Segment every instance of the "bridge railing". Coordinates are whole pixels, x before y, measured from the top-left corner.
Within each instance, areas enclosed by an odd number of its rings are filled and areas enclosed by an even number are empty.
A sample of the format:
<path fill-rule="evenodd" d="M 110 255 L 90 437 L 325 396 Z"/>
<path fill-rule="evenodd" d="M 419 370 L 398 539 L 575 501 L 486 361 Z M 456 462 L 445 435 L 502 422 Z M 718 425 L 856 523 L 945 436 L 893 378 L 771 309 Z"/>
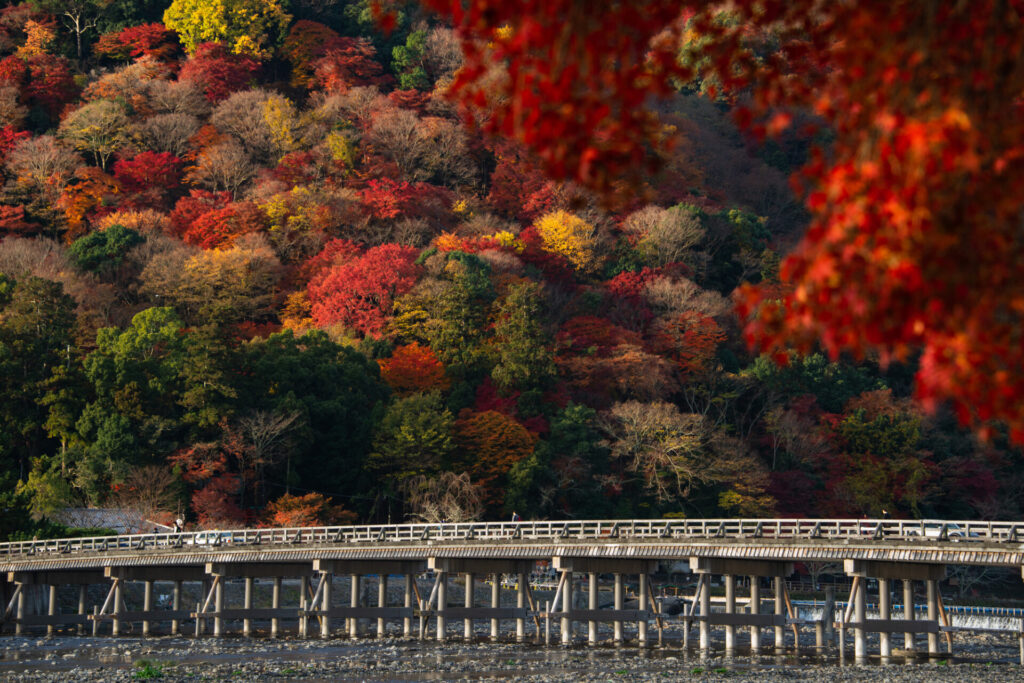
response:
<path fill-rule="evenodd" d="M 692 539 L 855 539 L 865 541 L 1003 542 L 1024 543 L 1024 522 L 863 519 L 647 519 L 643 520 L 583 520 L 561 521 L 444 523 L 210 530 L 176 533 L 158 533 L 0 543 L 0 558 L 87 553 L 220 549 L 243 546 L 333 544 L 398 543 L 493 541 L 609 541 L 620 538 L 636 541 L 664 541 Z"/>

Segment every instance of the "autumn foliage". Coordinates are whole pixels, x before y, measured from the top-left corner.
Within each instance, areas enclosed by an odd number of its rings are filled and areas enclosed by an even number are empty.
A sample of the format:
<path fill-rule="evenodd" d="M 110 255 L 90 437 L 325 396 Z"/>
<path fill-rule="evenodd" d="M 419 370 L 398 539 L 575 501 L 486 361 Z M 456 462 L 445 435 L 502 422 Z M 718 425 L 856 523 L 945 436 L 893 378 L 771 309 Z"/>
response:
<path fill-rule="evenodd" d="M 309 284 L 308 289 L 314 319 L 319 326 L 340 323 L 370 335 L 379 334 L 390 317 L 392 305 L 396 297 L 408 291 L 415 283 L 419 268 L 415 264 L 416 250 L 398 245 L 383 245 L 369 250 L 357 259 L 335 266 L 315 277 Z"/>
<path fill-rule="evenodd" d="M 995 1 L 938 7 L 910 2 L 833 3 L 823 10 L 814 2 L 734 2 L 725 21 L 718 6 L 672 0 L 622 4 L 603 12 L 589 12 L 575 0 L 511 5 L 478 0 L 469 3 L 425 0 L 425 4 L 450 18 L 460 30 L 467 62 L 451 90 L 468 111 L 485 108 L 484 129 L 521 140 L 539 156 L 548 172 L 622 198 L 616 183 L 657 160 L 644 150 L 664 148 L 667 142 L 646 102 L 651 95 L 668 95 L 674 83 L 700 78 L 711 95 L 751 94 L 752 107 L 737 109 L 739 121 L 757 135 L 782 133 L 794 122 L 793 109 L 809 111 L 825 120 L 837 137 L 828 154 L 815 154 L 799 180 L 814 219 L 801 246 L 784 263 L 780 278 L 792 286 L 781 300 L 746 289 L 740 310 L 751 318 L 747 337 L 765 351 L 808 350 L 819 342 L 835 357 L 844 351 L 900 360 L 922 349 L 917 395 L 930 405 L 951 399 L 962 421 L 979 426 L 994 417 L 1010 423 L 1015 441 L 1024 441 L 1024 381 L 1018 336 L 1019 288 L 1010 274 L 1021 256 L 1014 240 L 1022 202 L 1020 98 L 1024 69 L 1015 55 L 1024 38 L 1020 4 Z M 778 49 L 757 54 L 760 35 L 769 36 Z M 493 79 L 493 63 L 508 63 L 508 78 Z"/>
<path fill-rule="evenodd" d="M 268 504 L 265 514 L 265 521 L 268 525 L 276 527 L 300 527 L 350 524 L 356 521 L 356 515 L 340 506 L 332 505 L 332 500 L 318 493 L 310 493 L 299 496 L 286 493 Z"/>
<path fill-rule="evenodd" d="M 378 360 L 382 378 L 399 397 L 419 392 L 425 393 L 437 390 L 447 390 L 450 386 L 450 381 L 445 374 L 445 368 L 430 348 L 414 342 L 408 345 L 397 347 L 390 358 Z"/>
<path fill-rule="evenodd" d="M 27 3 L 0 8 L 0 483 L 24 480 L 5 520 L 48 506 L 108 506 L 145 493 L 156 516 L 181 514 L 205 526 L 325 524 L 350 521 L 507 519 L 512 510 L 545 519 L 763 515 L 1012 518 L 1024 515 L 1024 463 L 1014 441 L 1024 441 L 1021 266 L 1023 8 L 1018 0 L 965 3 L 639 0 L 635 2 L 422 0 L 420 9 L 400 3 L 173 0 L 160 25 L 152 3 Z M 77 34 L 64 7 L 86 8 Z"/>
<path fill-rule="evenodd" d="M 96 52 L 110 58 L 124 61 L 145 56 L 162 61 L 173 59 L 180 51 L 175 32 L 169 30 L 161 23 L 152 23 L 144 25 L 127 27 L 117 32 L 101 35 L 94 47 Z"/>

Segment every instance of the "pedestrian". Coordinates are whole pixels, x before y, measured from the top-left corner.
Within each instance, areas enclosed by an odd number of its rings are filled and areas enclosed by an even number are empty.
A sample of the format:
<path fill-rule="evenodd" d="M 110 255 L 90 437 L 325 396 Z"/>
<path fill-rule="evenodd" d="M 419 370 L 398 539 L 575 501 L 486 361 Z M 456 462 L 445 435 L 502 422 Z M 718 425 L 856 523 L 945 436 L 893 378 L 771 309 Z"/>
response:
<path fill-rule="evenodd" d="M 513 523 L 517 523 L 521 521 L 521 518 L 516 511 L 513 511 L 511 520 Z"/>

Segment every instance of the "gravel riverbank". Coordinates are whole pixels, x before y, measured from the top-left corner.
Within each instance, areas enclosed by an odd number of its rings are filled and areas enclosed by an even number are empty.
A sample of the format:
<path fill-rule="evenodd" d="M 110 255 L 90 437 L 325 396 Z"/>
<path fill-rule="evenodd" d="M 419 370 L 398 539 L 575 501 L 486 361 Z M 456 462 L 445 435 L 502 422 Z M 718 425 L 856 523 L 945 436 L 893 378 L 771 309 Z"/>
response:
<path fill-rule="evenodd" d="M 748 681 L 983 681 L 995 683 L 1024 680 L 1024 670 L 1017 662 L 1017 640 L 1009 636 L 975 635 L 960 637 L 955 658 L 909 664 L 901 656 L 884 666 L 876 658 L 868 665 L 839 664 L 835 650 L 824 655 L 738 656 L 727 658 L 719 651 L 706 659 L 693 651 L 684 652 L 676 644 L 642 651 L 634 647 L 561 648 L 507 643 L 443 644 L 391 638 L 383 641 L 309 640 L 151 638 L 3 638 L 0 653 L 0 678 L 12 681 L 132 681 L 148 679 L 166 681 L 409 681 L 420 680 L 521 681 L 525 682 L 711 680 Z"/>

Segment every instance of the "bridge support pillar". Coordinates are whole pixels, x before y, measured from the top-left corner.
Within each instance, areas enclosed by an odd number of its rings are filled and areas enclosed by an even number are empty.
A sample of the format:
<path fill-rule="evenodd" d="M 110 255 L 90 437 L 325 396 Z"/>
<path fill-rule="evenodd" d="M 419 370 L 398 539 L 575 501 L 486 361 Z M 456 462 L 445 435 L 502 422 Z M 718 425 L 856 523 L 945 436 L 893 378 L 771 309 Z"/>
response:
<path fill-rule="evenodd" d="M 143 582 L 143 612 L 148 613 L 152 611 L 153 587 L 153 580 L 147 580 Z M 151 621 L 147 618 L 142 621 L 142 636 L 147 638 L 150 634 Z"/>
<path fill-rule="evenodd" d="M 201 582 L 201 592 L 200 597 L 206 601 L 208 595 L 209 596 L 212 589 L 212 578 L 204 578 Z M 196 636 L 204 635 L 207 627 L 207 620 L 203 618 L 197 618 L 196 623 Z M 204 602 L 200 601 L 197 606 L 197 613 L 201 610 Z"/>
<path fill-rule="evenodd" d="M 866 580 L 861 579 L 854 595 L 854 620 L 856 625 L 854 629 L 855 651 L 854 651 L 856 663 L 862 663 L 867 659 L 866 631 L 865 627 L 866 613 Z"/>
<path fill-rule="evenodd" d="M 172 610 L 177 611 L 181 610 L 182 580 L 175 580 L 173 584 L 172 597 Z M 180 631 L 180 619 L 173 619 L 171 622 L 171 635 L 178 636 Z"/>
<path fill-rule="evenodd" d="M 711 613 L 709 577 L 705 577 L 700 595 L 700 614 L 701 618 L 699 626 L 699 645 L 702 653 L 708 653 L 710 646 L 710 626 L 709 618 Z"/>
<path fill-rule="evenodd" d="M 614 609 L 621 612 L 624 602 L 623 581 L 623 577 L 622 573 L 614 573 Z M 617 619 L 613 622 L 614 632 L 614 640 L 615 644 L 623 644 L 623 620 Z"/>
<path fill-rule="evenodd" d="M 378 576 L 378 590 L 377 605 L 382 608 L 387 606 L 388 600 L 387 596 L 388 584 L 388 576 L 386 572 L 382 571 Z M 377 622 L 377 638 L 384 638 L 386 634 L 386 620 L 382 617 L 378 617 Z"/>
<path fill-rule="evenodd" d="M 598 609 L 598 587 L 597 583 L 598 575 L 595 571 L 588 574 L 588 609 L 593 610 Z M 591 619 L 588 623 L 588 643 L 591 645 L 597 645 L 598 637 L 597 621 Z"/>
<path fill-rule="evenodd" d="M 361 576 L 357 574 L 350 574 L 350 607 L 355 608 L 360 606 L 361 585 L 360 587 Z M 349 637 L 355 639 L 359 637 L 359 622 L 358 618 L 353 617 L 349 619 Z"/>
<path fill-rule="evenodd" d="M 436 637 L 439 642 L 444 642 L 446 633 L 446 620 L 444 615 L 444 611 L 447 607 L 447 581 L 448 579 L 447 572 L 441 571 L 439 574 L 439 579 L 437 587 L 437 608 L 438 612 L 436 624 Z"/>
<path fill-rule="evenodd" d="M 750 576 L 750 594 L 749 613 L 752 615 L 758 615 L 760 611 L 760 576 Z M 761 644 L 761 630 L 759 626 L 754 623 L 751 627 L 751 653 L 759 653 Z"/>
<path fill-rule="evenodd" d="M 914 584 L 912 579 L 903 579 L 903 586 L 904 619 L 909 622 L 915 620 L 914 595 Z M 906 632 L 904 635 L 904 649 L 909 653 L 915 652 L 915 632 Z"/>
<path fill-rule="evenodd" d="M 120 615 L 123 610 L 122 606 L 123 604 L 121 580 L 115 579 L 113 590 L 114 590 L 114 596 L 113 615 L 111 635 L 117 637 L 120 633 Z"/>
<path fill-rule="evenodd" d="M 638 619 L 638 643 L 641 648 L 646 647 L 648 643 L 648 617 L 647 610 L 649 609 L 648 600 L 648 575 L 642 571 L 638 576 L 638 609 L 640 613 Z"/>
<path fill-rule="evenodd" d="M 87 590 L 86 584 L 81 584 L 79 587 L 78 614 L 81 616 L 86 614 Z M 77 635 L 82 635 L 84 632 L 84 624 L 79 624 L 76 629 Z"/>
<path fill-rule="evenodd" d="M 215 582 L 214 593 L 215 615 L 214 620 L 214 637 L 219 637 L 223 636 L 223 629 L 224 619 L 219 615 L 223 612 L 224 606 L 224 599 L 223 580 L 218 580 Z"/>
<path fill-rule="evenodd" d="M 927 606 L 927 616 L 929 621 L 937 622 L 939 617 L 938 598 L 938 581 L 933 579 L 926 580 Z M 938 637 L 938 633 L 929 632 L 927 638 L 929 656 L 937 655 L 939 651 Z"/>
<path fill-rule="evenodd" d="M 251 577 L 244 577 L 243 609 L 247 610 L 251 610 L 253 606 L 253 597 L 254 579 Z M 249 618 L 243 618 L 243 636 L 250 637 L 252 633 L 252 620 Z"/>
<path fill-rule="evenodd" d="M 571 617 L 571 613 L 573 606 L 573 571 L 569 570 L 562 573 L 564 583 L 562 591 L 562 599 L 561 610 L 563 613 L 561 620 L 561 639 L 563 647 L 571 644 L 572 638 L 573 621 Z"/>
<path fill-rule="evenodd" d="M 26 599 L 25 596 L 25 588 L 23 585 L 21 590 L 18 592 L 16 612 L 17 618 L 17 622 L 15 626 L 15 635 L 19 636 L 23 634 L 23 625 L 22 621 L 26 615 L 25 610 Z"/>
<path fill-rule="evenodd" d="M 302 614 L 307 610 L 307 601 L 308 579 L 304 576 L 300 577 L 299 590 L 299 609 Z M 307 632 L 308 617 L 299 615 L 297 630 L 298 637 L 302 639 L 306 638 Z"/>
<path fill-rule="evenodd" d="M 522 609 L 526 608 L 526 593 L 528 585 L 529 575 L 524 572 L 517 573 L 516 598 L 516 602 L 517 608 Z M 516 619 L 516 638 L 517 642 L 523 642 L 525 639 L 525 619 L 521 617 Z"/>
<path fill-rule="evenodd" d="M 464 574 L 465 586 L 464 607 L 470 609 L 474 607 L 475 573 L 468 572 Z M 473 620 L 468 617 L 464 619 L 464 640 L 469 643 L 473 637 Z"/>
<path fill-rule="evenodd" d="M 725 585 L 725 613 L 730 615 L 735 614 L 736 603 L 735 598 L 735 591 L 736 583 L 734 575 L 728 574 L 723 577 Z M 725 642 L 726 650 L 729 654 L 735 651 L 736 643 L 736 626 L 729 624 L 725 624 Z"/>
<path fill-rule="evenodd" d="M 496 573 L 491 573 L 491 608 L 496 609 L 500 607 L 500 603 L 501 575 Z M 490 640 L 497 641 L 499 637 L 500 627 L 500 620 L 492 617 L 490 627 Z"/>
<path fill-rule="evenodd" d="M 835 589 L 834 585 L 829 585 L 825 587 L 825 602 L 823 615 L 824 631 L 824 635 L 827 641 L 831 642 L 834 637 L 835 596 Z"/>
<path fill-rule="evenodd" d="M 271 600 L 271 606 L 274 610 L 280 608 L 280 602 L 282 579 L 281 577 L 274 577 L 273 582 Z M 274 616 L 271 620 L 271 626 L 270 637 L 275 638 L 279 637 L 280 625 L 280 619 Z"/>
<path fill-rule="evenodd" d="M 320 635 L 322 639 L 327 639 L 331 637 L 332 633 L 332 620 L 329 611 L 332 605 L 332 596 L 333 572 L 327 572 L 322 575 L 324 581 L 321 599 L 321 610 L 325 612 L 321 619 L 321 631 Z"/>
<path fill-rule="evenodd" d="M 48 616 L 57 616 L 57 584 L 49 584 L 48 601 Z M 54 634 L 55 628 L 53 624 L 47 624 L 47 636 L 51 638 Z"/>
<path fill-rule="evenodd" d="M 403 604 L 406 609 L 412 609 L 413 591 L 413 583 L 415 579 L 413 574 L 407 573 L 404 577 L 404 600 Z M 403 636 L 410 637 L 412 630 L 412 618 L 407 616 L 403 620 Z"/>
<path fill-rule="evenodd" d="M 891 593 L 889 580 L 884 578 L 878 579 L 879 602 L 880 619 L 887 621 L 891 619 Z M 892 654 L 891 633 L 883 631 L 879 633 L 880 645 L 880 654 L 882 658 L 889 658 Z"/>
<path fill-rule="evenodd" d="M 784 595 L 785 591 L 785 580 L 781 575 L 774 577 L 774 612 L 777 617 L 783 617 L 785 613 Z M 775 640 L 774 645 L 777 652 L 783 651 L 785 647 L 785 627 L 777 624 L 774 629 L 774 636 Z"/>

